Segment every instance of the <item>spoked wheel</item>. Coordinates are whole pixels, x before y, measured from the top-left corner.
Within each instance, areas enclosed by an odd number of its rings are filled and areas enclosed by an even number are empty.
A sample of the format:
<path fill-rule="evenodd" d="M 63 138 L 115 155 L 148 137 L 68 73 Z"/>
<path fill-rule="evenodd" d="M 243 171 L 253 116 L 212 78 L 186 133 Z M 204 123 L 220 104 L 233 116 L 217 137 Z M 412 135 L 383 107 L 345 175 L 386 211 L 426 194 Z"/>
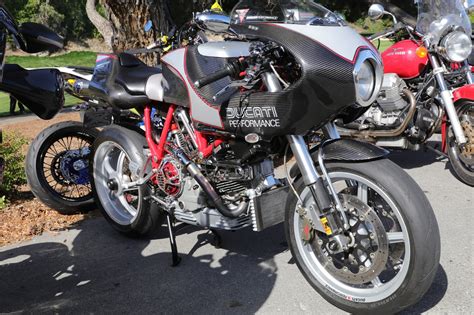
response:
<path fill-rule="evenodd" d="M 29 184 L 34 195 L 45 204 L 61 213 L 66 214 L 89 211 L 95 208 L 89 174 L 89 161 L 93 143 L 98 132 L 94 129 L 88 129 L 78 122 L 63 122 L 51 126 L 40 133 L 32 143 L 29 149 L 26 160 L 26 173 Z"/>
<path fill-rule="evenodd" d="M 94 145 L 93 164 L 92 170 L 94 185 L 94 193 L 99 203 L 99 207 L 110 224 L 120 232 L 133 236 L 142 235 L 148 233 L 161 224 L 163 216 L 156 205 L 150 201 L 151 188 L 146 184 L 129 188 L 125 185 L 138 181 L 141 171 L 147 166 L 147 160 L 143 152 L 146 142 L 144 138 L 135 132 L 114 125 L 103 130 L 98 137 Z"/>
<path fill-rule="evenodd" d="M 468 141 L 466 145 L 461 148 L 457 145 L 456 140 L 451 128 L 449 130 L 447 139 L 448 155 L 454 171 L 461 181 L 471 186 L 474 186 L 474 103 L 468 102 L 460 106 L 458 111 L 461 124 L 465 135 Z"/>
<path fill-rule="evenodd" d="M 338 243 L 324 233 L 314 230 L 298 212 L 296 198 L 292 198 L 287 209 L 287 235 L 292 253 L 300 269 L 312 286 L 327 300 L 340 308 L 353 313 L 365 312 L 394 313 L 417 302 L 428 289 L 433 280 L 438 267 L 440 246 L 438 227 L 432 209 L 422 191 L 406 173 L 388 160 L 349 164 L 345 163 L 329 164 L 328 169 L 350 224 L 350 230 L 344 235 L 349 241 L 349 249 L 339 248 Z M 307 210 L 315 205 L 313 195 L 300 179 L 297 183 L 297 190 Z"/>

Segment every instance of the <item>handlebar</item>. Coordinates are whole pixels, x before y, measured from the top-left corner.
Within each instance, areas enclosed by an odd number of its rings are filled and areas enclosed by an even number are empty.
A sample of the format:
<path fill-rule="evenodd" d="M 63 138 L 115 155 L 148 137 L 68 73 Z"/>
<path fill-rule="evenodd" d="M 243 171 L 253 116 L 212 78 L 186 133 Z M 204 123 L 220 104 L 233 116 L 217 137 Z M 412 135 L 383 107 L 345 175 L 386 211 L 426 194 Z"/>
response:
<path fill-rule="evenodd" d="M 401 30 L 402 29 L 406 28 L 406 26 L 404 23 L 400 22 L 395 25 L 394 26 L 383 31 L 378 33 L 376 33 L 368 37 L 369 40 L 371 41 L 376 40 L 382 37 L 386 37 L 387 36 L 395 33 Z"/>
<path fill-rule="evenodd" d="M 201 88 L 206 86 L 228 76 L 234 77 L 238 75 L 243 68 L 245 64 L 242 59 L 234 62 L 232 62 L 225 65 L 224 68 L 213 73 L 196 81 L 194 84 L 197 88 Z"/>

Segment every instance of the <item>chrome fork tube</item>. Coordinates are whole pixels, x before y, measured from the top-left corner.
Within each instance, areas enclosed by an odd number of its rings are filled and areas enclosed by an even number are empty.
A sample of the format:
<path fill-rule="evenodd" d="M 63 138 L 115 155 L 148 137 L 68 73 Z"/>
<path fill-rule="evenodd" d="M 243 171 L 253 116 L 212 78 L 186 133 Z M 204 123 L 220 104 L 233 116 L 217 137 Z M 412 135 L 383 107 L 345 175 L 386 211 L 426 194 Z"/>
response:
<path fill-rule="evenodd" d="M 472 74 L 471 67 L 468 61 L 466 59 L 464 62 L 464 65 L 466 73 L 466 78 L 468 83 L 470 84 L 474 84 L 474 75 Z"/>
<path fill-rule="evenodd" d="M 457 113 L 455 107 L 453 100 L 452 94 L 447 85 L 444 76 L 445 70 L 440 64 L 436 56 L 432 54 L 429 54 L 429 59 L 431 63 L 439 88 L 441 97 L 443 101 L 444 107 L 450 121 L 458 145 L 463 145 L 467 143 L 467 139 L 466 138 Z M 425 43 L 426 47 L 430 46 L 426 43 Z"/>
<path fill-rule="evenodd" d="M 339 132 L 337 129 L 336 125 L 332 122 L 328 123 L 322 128 L 322 130 L 323 132 L 327 139 L 340 139 L 341 137 Z"/>
<path fill-rule="evenodd" d="M 303 179 L 304 183 L 308 186 L 315 184 L 320 178 L 314 165 L 314 163 L 306 144 L 305 140 L 302 136 L 298 136 L 289 135 L 287 138 L 298 165 L 302 172 Z"/>

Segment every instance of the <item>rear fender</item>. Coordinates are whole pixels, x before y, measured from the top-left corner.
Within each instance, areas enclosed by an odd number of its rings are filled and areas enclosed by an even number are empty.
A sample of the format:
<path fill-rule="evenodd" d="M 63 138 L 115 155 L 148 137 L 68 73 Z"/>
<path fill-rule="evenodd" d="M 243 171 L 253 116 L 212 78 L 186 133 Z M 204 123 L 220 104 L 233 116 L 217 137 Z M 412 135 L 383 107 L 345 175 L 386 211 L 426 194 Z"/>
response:
<path fill-rule="evenodd" d="M 351 139 L 339 139 L 329 143 L 324 146 L 324 158 L 325 162 L 365 162 L 385 158 L 389 153 L 389 151 L 371 144 Z M 295 164 L 289 172 L 292 179 L 301 175 L 298 164 Z M 312 160 L 317 164 L 318 162 L 319 146 L 310 150 Z"/>

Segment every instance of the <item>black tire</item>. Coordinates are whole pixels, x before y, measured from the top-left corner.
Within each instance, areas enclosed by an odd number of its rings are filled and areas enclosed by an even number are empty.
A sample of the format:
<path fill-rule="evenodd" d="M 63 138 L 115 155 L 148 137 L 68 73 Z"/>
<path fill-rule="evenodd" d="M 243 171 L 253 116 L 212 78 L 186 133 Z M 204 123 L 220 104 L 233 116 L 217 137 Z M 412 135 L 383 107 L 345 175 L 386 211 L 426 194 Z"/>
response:
<path fill-rule="evenodd" d="M 448 135 L 446 141 L 449 159 L 453 170 L 458 179 L 470 186 L 474 188 L 474 165 L 470 166 L 460 159 L 461 154 L 460 150 L 456 144 L 455 137 L 453 133 L 452 128 L 448 128 Z M 474 106 L 472 102 L 467 102 L 458 107 L 460 108 L 458 110 L 460 116 L 467 110 L 471 109 L 471 114 L 474 113 Z M 474 124 L 474 117 L 471 116 L 471 124 Z M 474 161 L 474 156 L 470 158 Z M 471 126 L 474 128 L 474 125 Z"/>
<path fill-rule="evenodd" d="M 33 141 L 30 146 L 26 158 L 26 169 L 27 181 L 33 194 L 44 204 L 62 214 L 67 215 L 82 212 L 86 212 L 96 208 L 91 188 L 86 196 L 74 198 L 62 195 L 52 187 L 48 183 L 47 177 L 45 173 L 45 161 L 48 150 L 57 144 L 59 140 L 71 137 L 81 139 L 88 143 L 91 147 L 98 133 L 97 129 L 91 129 L 85 128 L 81 122 L 68 121 L 55 124 L 42 131 Z"/>
<path fill-rule="evenodd" d="M 410 252 L 411 258 L 407 273 L 402 283 L 393 294 L 379 301 L 369 303 L 349 301 L 350 296 L 340 297 L 335 290 L 331 291 L 312 274 L 304 262 L 303 257 L 297 247 L 294 230 L 296 199 L 293 193 L 288 202 L 285 220 L 286 234 L 291 252 L 300 270 L 308 281 L 327 301 L 341 309 L 352 313 L 377 314 L 392 314 L 400 311 L 414 304 L 421 299 L 431 285 L 438 269 L 440 254 L 440 242 L 438 225 L 432 209 L 422 190 L 403 170 L 389 160 L 384 159 L 361 163 L 327 163 L 329 173 L 337 171 L 349 172 L 368 179 L 375 183 L 394 200 L 397 206 L 401 210 L 403 219 L 406 225 L 410 241 Z M 296 181 L 296 189 L 300 195 L 305 187 L 301 178 Z"/>
<path fill-rule="evenodd" d="M 113 143 L 120 147 L 127 155 L 131 159 L 141 168 L 145 167 L 148 158 L 144 155 L 143 150 L 147 145 L 146 139 L 141 135 L 135 132 L 119 126 L 111 126 L 103 129 L 98 136 L 94 144 L 93 153 L 93 161 L 95 162 L 90 164 L 93 184 L 93 192 L 97 202 L 98 207 L 110 225 L 118 231 L 130 237 L 140 237 L 154 232 L 158 227 L 162 225 L 165 215 L 159 208 L 156 203 L 151 202 L 151 200 L 142 198 L 151 194 L 151 188 L 147 185 L 142 185 L 138 190 L 138 195 L 141 200 L 137 209 L 138 213 L 133 221 L 129 224 L 121 224 L 111 216 L 109 212 L 113 210 L 107 202 L 107 197 L 102 192 L 106 191 L 107 181 L 106 175 L 100 173 L 99 166 L 96 162 L 98 149 L 105 143 Z"/>

